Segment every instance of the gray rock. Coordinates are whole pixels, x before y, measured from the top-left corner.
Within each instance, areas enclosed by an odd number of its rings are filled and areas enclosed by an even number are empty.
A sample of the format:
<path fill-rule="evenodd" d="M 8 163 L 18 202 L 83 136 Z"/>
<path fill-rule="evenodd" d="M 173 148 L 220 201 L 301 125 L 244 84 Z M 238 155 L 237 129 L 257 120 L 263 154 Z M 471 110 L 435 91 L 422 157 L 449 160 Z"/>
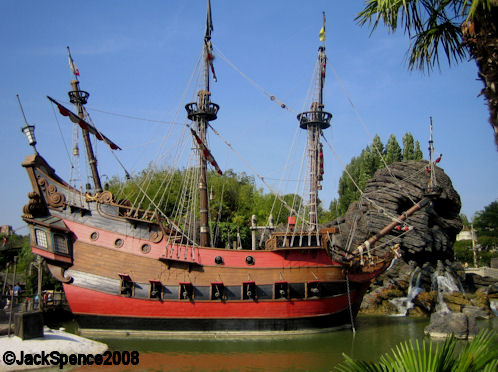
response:
<path fill-rule="evenodd" d="M 424 161 L 410 161 L 390 164 L 388 169 L 384 168 L 377 171 L 373 178 L 367 182 L 362 199 L 351 204 L 342 221 L 337 220 L 331 224 L 339 225 L 341 233 L 335 244 L 345 250 L 350 233 L 354 229 L 353 247 L 357 246 L 392 222 L 392 217 L 397 217 L 423 198 L 430 175 L 425 170 L 429 162 Z M 430 260 L 434 265 L 437 260 L 453 260 L 453 246 L 456 236 L 460 232 L 462 225 L 459 215 L 461 204 L 460 197 L 453 187 L 450 179 L 441 168 L 435 167 L 437 185 L 441 188 L 441 193 L 435 197 L 430 205 L 416 212 L 406 220 L 406 224 L 414 228 L 409 232 L 394 230 L 380 240 L 377 244 L 375 249 L 388 249 L 396 243 L 400 244 L 405 261 L 414 260 L 420 265 Z"/>
<path fill-rule="evenodd" d="M 478 306 L 466 305 L 462 307 L 462 313 L 472 317 L 474 318 L 485 319 L 489 319 L 491 318 L 491 314 L 480 307 Z"/>
<path fill-rule="evenodd" d="M 429 325 L 425 328 L 424 332 L 425 334 L 435 338 L 446 338 L 453 334 L 457 339 L 466 339 L 474 337 L 477 334 L 478 330 L 475 318 L 472 316 L 461 313 L 443 312 L 434 312 L 431 316 Z"/>

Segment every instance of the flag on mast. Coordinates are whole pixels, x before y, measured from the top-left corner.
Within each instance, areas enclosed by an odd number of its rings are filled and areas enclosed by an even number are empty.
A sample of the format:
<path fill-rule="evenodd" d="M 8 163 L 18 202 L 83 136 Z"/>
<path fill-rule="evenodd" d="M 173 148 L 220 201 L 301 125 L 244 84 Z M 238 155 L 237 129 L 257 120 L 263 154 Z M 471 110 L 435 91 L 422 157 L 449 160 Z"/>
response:
<path fill-rule="evenodd" d="M 68 53 L 69 65 L 72 72 L 75 76 L 79 76 L 80 74 L 78 69 L 71 56 L 69 46 L 66 48 L 68 49 Z"/>
<path fill-rule="evenodd" d="M 323 12 L 323 25 L 321 29 L 320 28 L 319 38 L 321 42 L 325 41 L 326 36 L 325 27 L 326 21 L 325 16 L 325 12 Z"/>

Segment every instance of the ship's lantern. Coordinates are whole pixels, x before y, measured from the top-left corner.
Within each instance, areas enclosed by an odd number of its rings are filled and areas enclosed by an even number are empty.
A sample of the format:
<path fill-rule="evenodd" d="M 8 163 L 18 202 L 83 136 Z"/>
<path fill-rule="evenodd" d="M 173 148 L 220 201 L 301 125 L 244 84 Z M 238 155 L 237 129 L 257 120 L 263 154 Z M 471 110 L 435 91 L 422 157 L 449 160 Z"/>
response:
<path fill-rule="evenodd" d="M 275 289 L 275 299 L 282 299 L 288 298 L 288 292 L 289 294 L 288 287 L 288 283 L 284 281 L 280 281 L 282 282 L 276 282 L 274 287 Z"/>
<path fill-rule="evenodd" d="M 150 280 L 150 293 L 149 297 L 152 299 L 161 299 L 162 297 L 162 293 L 163 287 L 161 282 L 157 280 Z"/>
<path fill-rule="evenodd" d="M 211 300 L 223 300 L 224 298 L 224 284 L 221 282 L 214 282 L 216 283 L 211 283 Z"/>
<path fill-rule="evenodd" d="M 22 132 L 26 137 L 29 145 L 31 146 L 36 150 L 35 146 L 37 142 L 35 136 L 34 129 L 35 131 L 35 126 L 33 125 L 28 125 L 27 122 L 25 126 L 21 128 Z"/>
<path fill-rule="evenodd" d="M 188 282 L 182 282 L 184 283 L 179 283 L 180 285 L 180 299 L 183 300 L 192 300 L 193 298 L 194 291 L 192 283 Z"/>
<path fill-rule="evenodd" d="M 256 295 L 256 285 L 254 281 L 249 281 L 251 282 L 243 282 L 243 286 L 242 290 L 243 290 L 242 296 L 243 300 L 256 300 L 257 296 Z"/>

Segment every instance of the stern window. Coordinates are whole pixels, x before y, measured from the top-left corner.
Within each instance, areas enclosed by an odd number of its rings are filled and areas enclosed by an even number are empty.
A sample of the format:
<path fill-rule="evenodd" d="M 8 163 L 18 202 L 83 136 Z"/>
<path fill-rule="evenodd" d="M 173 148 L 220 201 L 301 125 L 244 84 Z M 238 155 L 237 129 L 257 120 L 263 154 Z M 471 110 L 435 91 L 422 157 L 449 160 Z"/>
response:
<path fill-rule="evenodd" d="M 62 235 L 58 234 L 54 234 L 53 236 L 54 242 L 54 249 L 56 253 L 60 253 L 67 254 L 68 252 L 66 238 Z"/>
<path fill-rule="evenodd" d="M 36 245 L 42 247 L 46 249 L 48 249 L 48 244 L 47 235 L 45 231 L 39 229 L 35 229 L 35 235 Z"/>

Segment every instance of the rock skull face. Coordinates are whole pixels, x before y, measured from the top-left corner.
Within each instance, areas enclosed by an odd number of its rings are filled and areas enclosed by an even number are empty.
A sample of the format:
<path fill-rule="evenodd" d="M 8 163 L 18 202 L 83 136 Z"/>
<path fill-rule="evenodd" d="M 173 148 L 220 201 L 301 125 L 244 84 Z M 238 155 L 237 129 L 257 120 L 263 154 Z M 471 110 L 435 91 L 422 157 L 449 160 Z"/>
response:
<path fill-rule="evenodd" d="M 389 169 L 385 168 L 378 170 L 372 179 L 368 181 L 360 201 L 352 203 L 342 220 L 333 222 L 339 227 L 340 232 L 334 243 L 337 247 L 350 251 L 394 221 L 401 215 L 426 196 L 430 175 L 427 171 L 428 161 L 410 161 L 390 164 Z M 413 260 L 419 262 L 453 259 L 453 243 L 462 226 L 459 214 L 461 207 L 460 197 L 453 187 L 450 179 L 441 168 L 435 167 L 435 179 L 440 192 L 431 196 L 431 202 L 424 208 L 416 212 L 404 221 L 400 221 L 396 227 L 377 242 L 376 246 L 371 248 L 373 254 L 380 254 L 396 244 L 400 244 L 403 256 L 407 260 Z"/>

